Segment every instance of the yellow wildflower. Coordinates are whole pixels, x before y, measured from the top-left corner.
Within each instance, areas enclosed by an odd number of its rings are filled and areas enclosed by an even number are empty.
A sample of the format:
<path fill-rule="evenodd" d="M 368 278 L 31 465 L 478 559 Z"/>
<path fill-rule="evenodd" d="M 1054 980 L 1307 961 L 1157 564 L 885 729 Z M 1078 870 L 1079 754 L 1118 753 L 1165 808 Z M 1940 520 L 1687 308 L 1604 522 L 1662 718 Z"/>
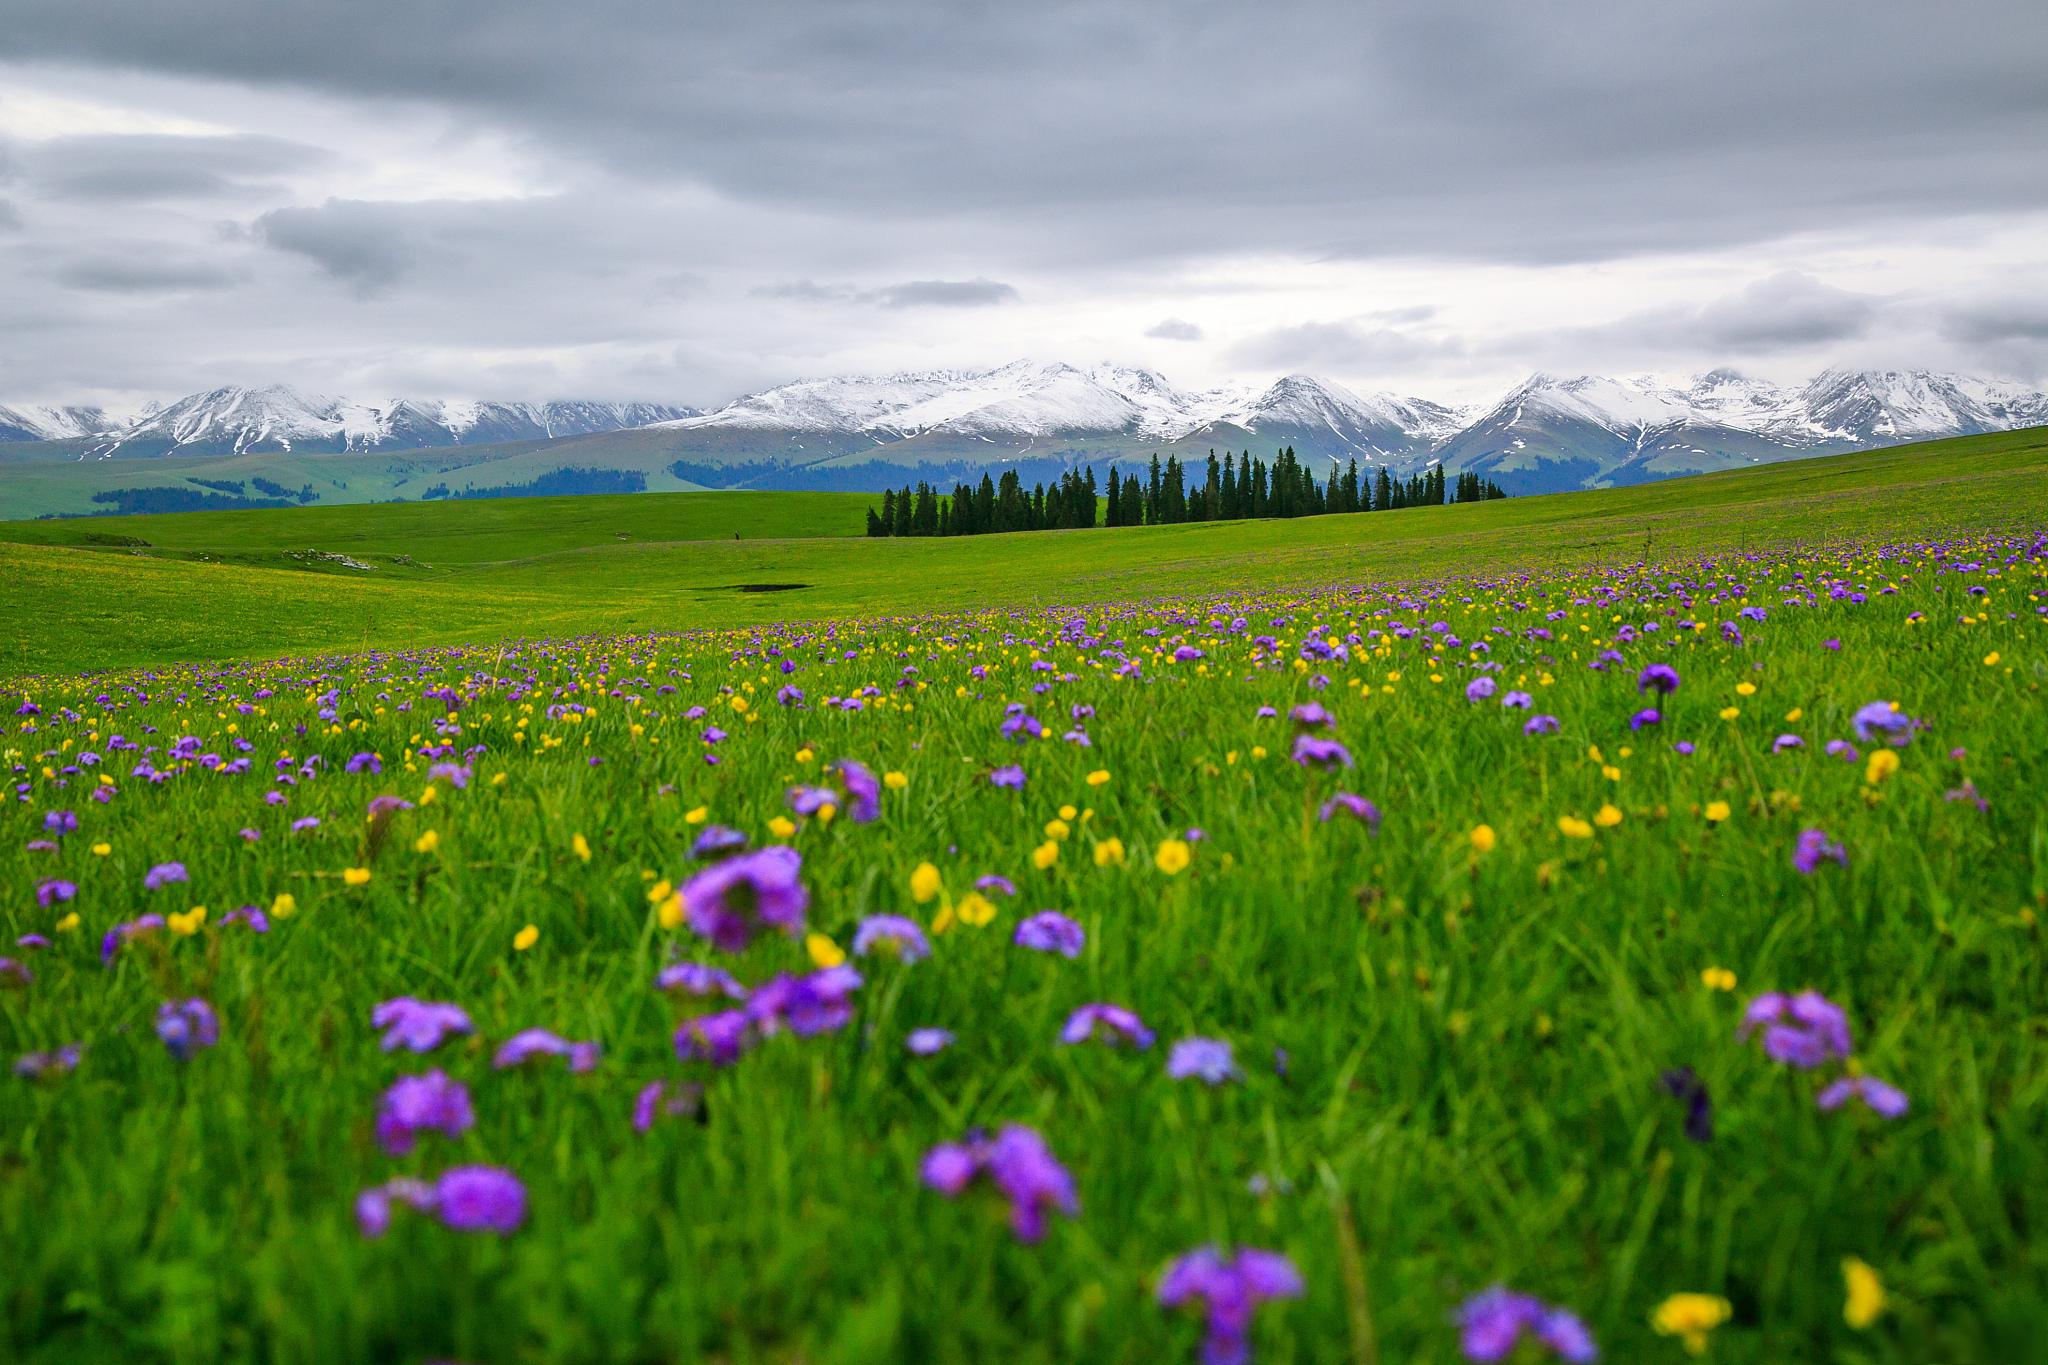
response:
<path fill-rule="evenodd" d="M 438 850 L 439 838 L 437 831 L 430 829 L 421 834 L 414 842 L 414 848 L 417 853 L 424 854 L 430 854 Z"/>
<path fill-rule="evenodd" d="M 185 913 L 174 912 L 166 916 L 166 923 L 173 933 L 182 936 L 193 936 L 205 922 L 207 917 L 207 909 L 203 906 L 195 906 Z"/>
<path fill-rule="evenodd" d="M 846 953 L 832 938 L 824 934 L 815 932 L 807 935 L 805 942 L 806 950 L 812 961 L 819 969 L 840 966 L 846 959 Z"/>
<path fill-rule="evenodd" d="M 100 842 L 92 845 L 91 852 L 96 856 L 104 857 L 110 855 L 111 851 L 111 844 L 107 842 Z"/>
<path fill-rule="evenodd" d="M 1124 865 L 1125 860 L 1125 849 L 1121 839 L 1114 837 L 1097 842 L 1093 852 L 1095 865 L 1099 868 Z"/>
<path fill-rule="evenodd" d="M 55 931 L 59 933 L 69 933 L 75 931 L 80 923 L 80 915 L 74 911 L 65 915 L 56 922 Z"/>
<path fill-rule="evenodd" d="M 1497 845 L 1497 834 L 1490 825 L 1482 823 L 1473 827 L 1468 836 L 1473 852 L 1484 855 L 1493 851 Z"/>
<path fill-rule="evenodd" d="M 963 897 L 954 909 L 960 922 L 967 925 L 977 927 L 988 924 L 996 916 L 996 905 L 978 891 L 971 891 Z"/>
<path fill-rule="evenodd" d="M 352 867 L 344 870 L 343 874 L 343 880 L 346 885 L 352 887 L 359 887 L 368 883 L 371 879 L 372 874 L 370 869 L 363 867 Z"/>
<path fill-rule="evenodd" d="M 884 785 L 891 790 L 901 790 L 907 787 L 909 778 L 903 772 L 891 770 L 884 774 L 883 779 Z"/>
<path fill-rule="evenodd" d="M 1033 865 L 1040 870 L 1050 869 L 1058 861 L 1059 847 L 1057 842 L 1049 839 L 1034 849 L 1032 856 Z"/>
<path fill-rule="evenodd" d="M 1624 813 L 1612 804 L 1604 804 L 1594 817 L 1594 823 L 1601 828 L 1610 828 L 1622 822 Z"/>
<path fill-rule="evenodd" d="M 1872 786 L 1878 785 L 1899 768 L 1900 760 L 1896 752 L 1888 748 L 1881 748 L 1872 752 L 1866 764 L 1865 781 Z"/>
<path fill-rule="evenodd" d="M 1711 990 L 1723 992 L 1732 992 L 1737 984 L 1736 974 L 1731 970 L 1716 966 L 1711 966 L 1702 970 L 1700 978 L 1704 986 Z"/>
<path fill-rule="evenodd" d="M 539 941 L 540 933 L 536 925 L 529 923 L 516 933 L 513 939 L 513 947 L 515 951 L 524 952 L 532 948 Z"/>
<path fill-rule="evenodd" d="M 1176 875 L 1187 868 L 1191 860 L 1191 849 L 1185 841 L 1177 839 L 1161 841 L 1155 852 L 1154 862 L 1159 871 L 1169 876 Z"/>
<path fill-rule="evenodd" d="M 572 836 L 571 847 L 573 852 L 578 859 L 586 863 L 592 860 L 592 852 L 586 837 L 579 832 Z"/>
<path fill-rule="evenodd" d="M 1652 1326 L 1659 1335 L 1680 1337 L 1687 1351 L 1695 1356 L 1705 1353 L 1709 1333 L 1729 1319 L 1733 1310 L 1728 1300 L 1718 1296 L 1696 1293 L 1679 1293 L 1669 1296 L 1652 1314 Z"/>
<path fill-rule="evenodd" d="M 1873 1268 L 1859 1258 L 1851 1256 L 1843 1259 L 1842 1266 L 1846 1292 L 1844 1319 L 1854 1329 L 1861 1330 L 1871 1326 L 1886 1308 L 1886 1295 L 1881 1279 Z"/>
<path fill-rule="evenodd" d="M 1705 819 L 1711 823 L 1719 823 L 1729 819 L 1732 809 L 1727 801 L 1717 800 L 1708 803 L 1705 807 L 1703 813 Z"/>
<path fill-rule="evenodd" d="M 792 821 L 783 815 L 778 815 L 767 821 L 767 828 L 776 838 L 785 840 L 793 836 L 797 827 Z"/>
<path fill-rule="evenodd" d="M 684 817 L 686 823 L 692 825 L 703 823 L 708 818 L 708 807 L 700 805 L 687 812 Z"/>
<path fill-rule="evenodd" d="M 1085 779 L 1089 786 L 1102 786 L 1111 780 L 1111 774 L 1105 769 L 1099 769 L 1090 772 Z"/>
<path fill-rule="evenodd" d="M 297 910 L 296 899 L 290 892 L 276 894 L 271 904 L 270 913 L 272 917 L 282 919 L 291 917 Z"/>
<path fill-rule="evenodd" d="M 942 885 L 940 873 L 932 863 L 926 861 L 919 864 L 911 873 L 909 883 L 910 891 L 914 901 L 920 904 L 928 903 L 939 894 Z"/>
<path fill-rule="evenodd" d="M 1580 839 L 1591 838 L 1593 831 L 1592 825 L 1583 819 L 1573 816 L 1560 816 L 1557 821 L 1558 830 L 1566 837 Z"/>

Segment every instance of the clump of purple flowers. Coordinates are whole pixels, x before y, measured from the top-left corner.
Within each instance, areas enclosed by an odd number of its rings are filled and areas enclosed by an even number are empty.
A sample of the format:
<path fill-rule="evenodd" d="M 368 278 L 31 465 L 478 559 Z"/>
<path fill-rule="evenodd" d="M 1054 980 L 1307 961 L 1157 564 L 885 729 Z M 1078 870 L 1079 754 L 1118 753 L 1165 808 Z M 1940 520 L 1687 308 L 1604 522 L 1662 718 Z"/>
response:
<path fill-rule="evenodd" d="M 399 997 L 374 1006 L 371 1017 L 372 1027 L 384 1030 L 380 1046 L 387 1052 L 403 1047 L 418 1054 L 431 1051 L 440 1046 L 450 1034 L 469 1034 L 473 1026 L 467 1013 L 456 1005 L 442 1002 L 425 1002 L 409 997 Z"/>
<path fill-rule="evenodd" d="M 356 1201 L 356 1217 L 363 1236 L 374 1239 L 383 1236 L 389 1229 L 394 1202 L 437 1217 L 444 1225 L 454 1230 L 509 1235 L 523 1224 L 528 1209 L 525 1188 L 513 1173 L 498 1167 L 476 1165 L 451 1168 L 432 1183 L 408 1178 L 395 1179 L 360 1193 Z"/>
<path fill-rule="evenodd" d="M 1067 916 L 1053 910 L 1045 910 L 1032 915 L 1021 921 L 1014 932 L 1013 941 L 1018 945 L 1041 952 L 1056 953 L 1071 960 L 1078 958 L 1085 944 L 1085 932 L 1080 924 Z"/>
<path fill-rule="evenodd" d="M 1250 1358 L 1248 1335 L 1258 1305 L 1272 1299 L 1300 1297 L 1305 1289 L 1299 1272 L 1284 1254 L 1245 1247 L 1226 1259 L 1214 1246 L 1205 1246 L 1186 1253 L 1171 1264 L 1158 1283 L 1158 1302 L 1169 1310 L 1199 1301 L 1204 1308 L 1205 1334 L 1200 1356 L 1205 1365 L 1241 1365 Z"/>
<path fill-rule="evenodd" d="M 691 928 L 723 951 L 738 952 L 747 947 L 758 933 L 772 928 L 793 936 L 801 931 L 810 897 L 800 878 L 801 856 L 791 847 L 775 845 L 730 857 L 698 872 L 680 890 Z"/>
<path fill-rule="evenodd" d="M 1789 995 L 1773 991 L 1758 996 L 1747 1005 L 1737 1037 L 1745 1040 L 1762 1028 L 1764 1050 L 1774 1061 L 1804 1069 L 1817 1068 L 1831 1058 L 1847 1058 L 1854 1049 L 1845 1011 L 1814 990 Z"/>
<path fill-rule="evenodd" d="M 1176 1042 L 1168 1055 L 1167 1072 L 1172 1079 L 1200 1079 L 1212 1087 L 1240 1077 L 1231 1044 L 1224 1040 L 1190 1036 Z"/>
<path fill-rule="evenodd" d="M 1802 831 L 1798 837 L 1793 858 L 1794 865 L 1802 874 L 1812 875 L 1824 861 L 1832 861 L 1843 867 L 1849 865 L 1845 847 L 1819 828 L 1809 828 Z"/>
<path fill-rule="evenodd" d="M 464 1085 L 437 1068 L 422 1075 L 402 1077 L 389 1087 L 381 1099 L 376 1122 L 376 1138 L 387 1154 L 395 1157 L 410 1154 L 421 1132 L 439 1132 L 453 1139 L 474 1125 L 474 1113 L 469 1093 Z"/>
<path fill-rule="evenodd" d="M 500 1046 L 493 1058 L 493 1067 L 502 1070 L 520 1066 L 538 1057 L 558 1056 L 566 1058 L 570 1073 L 583 1073 L 594 1069 L 600 1057 L 600 1046 L 595 1042 L 571 1042 L 546 1029 L 530 1028 L 515 1034 Z"/>
<path fill-rule="evenodd" d="M 1124 1040 L 1139 1049 L 1150 1048 L 1156 1037 L 1133 1010 L 1120 1006 L 1106 1003 L 1092 1003 L 1081 1006 L 1072 1012 L 1061 1030 L 1060 1041 L 1071 1046 L 1096 1037 L 1111 1045 Z"/>
<path fill-rule="evenodd" d="M 154 1027 L 157 1035 L 174 1058 L 184 1061 L 198 1050 L 214 1046 L 218 1042 L 219 1030 L 217 1015 L 209 1003 L 202 999 L 193 998 L 180 1001 L 166 1002 L 158 1008 Z"/>
<path fill-rule="evenodd" d="M 1496 1284 L 1467 1300 L 1456 1315 L 1461 1331 L 1461 1349 L 1470 1361 L 1485 1363 L 1509 1360 L 1525 1337 L 1572 1365 L 1581 1365 L 1598 1359 L 1597 1347 L 1583 1321 L 1567 1309 L 1550 1305 L 1531 1295 L 1516 1293 Z"/>
<path fill-rule="evenodd" d="M 1002 1129 L 992 1140 L 979 1133 L 970 1134 L 964 1142 L 939 1144 L 926 1153 L 921 1164 L 921 1177 L 927 1186 L 949 1197 L 956 1197 L 979 1176 L 984 1176 L 1010 1202 L 1012 1227 L 1020 1241 L 1037 1242 L 1045 1234 L 1047 1210 L 1056 1210 L 1070 1217 L 1078 1215 L 1078 1199 L 1071 1175 L 1053 1155 L 1041 1135 L 1031 1128 L 1013 1124 Z"/>

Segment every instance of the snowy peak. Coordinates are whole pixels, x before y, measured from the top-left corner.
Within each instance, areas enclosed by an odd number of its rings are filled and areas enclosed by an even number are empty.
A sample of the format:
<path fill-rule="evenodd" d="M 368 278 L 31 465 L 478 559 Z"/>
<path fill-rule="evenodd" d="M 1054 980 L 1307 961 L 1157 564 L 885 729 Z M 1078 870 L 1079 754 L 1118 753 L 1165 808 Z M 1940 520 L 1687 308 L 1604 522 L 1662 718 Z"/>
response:
<path fill-rule="evenodd" d="M 1828 369 L 1813 379 L 1798 395 L 1798 404 L 1816 430 L 1861 443 L 1988 431 L 2002 427 L 2001 418 L 1965 389 L 1971 383 L 1956 376 L 1917 371 Z"/>
<path fill-rule="evenodd" d="M 21 442 L 71 440 L 92 435 L 108 426 L 108 418 L 101 408 L 86 406 L 55 407 L 25 405 L 18 407 L 0 406 L 0 442 Z"/>
<path fill-rule="evenodd" d="M 149 408 L 134 421 L 79 433 L 99 436 L 91 454 L 227 453 L 399 449 L 539 439 L 613 431 L 686 416 L 694 410 L 657 404 L 580 402 L 518 403 L 406 399 L 364 400 L 305 395 L 286 385 L 226 387 L 188 396 L 166 406 Z"/>

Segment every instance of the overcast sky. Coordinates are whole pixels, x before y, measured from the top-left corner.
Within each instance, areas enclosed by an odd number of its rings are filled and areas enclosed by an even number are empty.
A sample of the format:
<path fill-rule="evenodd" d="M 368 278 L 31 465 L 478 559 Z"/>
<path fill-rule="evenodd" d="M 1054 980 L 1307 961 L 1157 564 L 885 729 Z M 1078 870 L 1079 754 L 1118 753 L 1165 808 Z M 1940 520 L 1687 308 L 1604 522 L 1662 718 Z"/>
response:
<path fill-rule="evenodd" d="M 591 0 L 0 0 L 0 401 L 140 401 L 222 384 L 280 382 L 358 396 L 627 397 L 704 404 L 795 376 L 1057 359 L 1145 364 L 1190 387 L 1304 370 L 1365 388 L 1474 399 L 1533 370 L 1684 373 L 1719 365 L 1790 380 L 1832 363 L 1938 367 L 2041 380 L 2048 361 L 2048 12 L 2043 0 L 1625 0 L 1224 2 L 1008 0 Z"/>

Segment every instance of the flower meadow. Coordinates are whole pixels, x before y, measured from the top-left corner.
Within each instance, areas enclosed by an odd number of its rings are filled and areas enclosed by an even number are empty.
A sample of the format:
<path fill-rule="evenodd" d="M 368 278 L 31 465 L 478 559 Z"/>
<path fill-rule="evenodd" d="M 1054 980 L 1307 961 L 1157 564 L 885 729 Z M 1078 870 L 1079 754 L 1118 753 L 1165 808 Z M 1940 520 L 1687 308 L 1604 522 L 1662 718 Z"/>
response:
<path fill-rule="evenodd" d="M 2009 1362 L 2038 1358 L 2048 1334 L 2048 1028 L 2039 916 L 2048 903 L 2048 538 L 1984 537 L 1738 553 L 1657 564 L 1043 609 L 302 657 L 6 684 L 5 944 L 0 944 L 0 1233 L 8 1254 L 0 1354 L 22 1360 L 1498 1361 Z"/>

